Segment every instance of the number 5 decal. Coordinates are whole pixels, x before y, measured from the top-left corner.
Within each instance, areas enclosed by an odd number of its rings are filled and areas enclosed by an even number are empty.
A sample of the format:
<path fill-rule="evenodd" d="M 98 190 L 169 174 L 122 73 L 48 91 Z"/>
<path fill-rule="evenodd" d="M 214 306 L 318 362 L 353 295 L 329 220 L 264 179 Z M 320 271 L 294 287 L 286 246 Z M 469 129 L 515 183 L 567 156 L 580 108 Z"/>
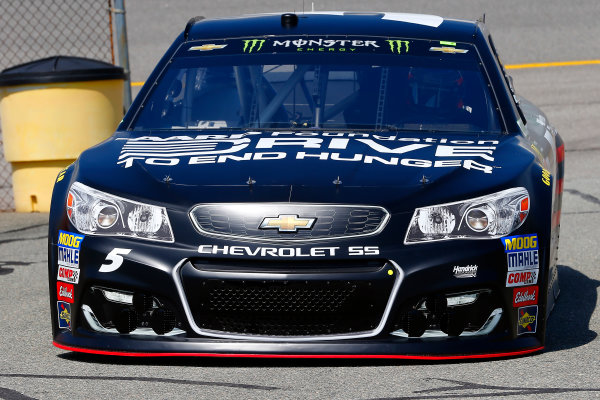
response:
<path fill-rule="evenodd" d="M 100 266 L 99 272 L 104 272 L 104 273 L 116 271 L 123 263 L 123 259 L 122 255 L 126 255 L 130 253 L 131 249 L 115 248 L 106 256 L 106 260 L 111 262 L 109 263 L 105 263 Z"/>

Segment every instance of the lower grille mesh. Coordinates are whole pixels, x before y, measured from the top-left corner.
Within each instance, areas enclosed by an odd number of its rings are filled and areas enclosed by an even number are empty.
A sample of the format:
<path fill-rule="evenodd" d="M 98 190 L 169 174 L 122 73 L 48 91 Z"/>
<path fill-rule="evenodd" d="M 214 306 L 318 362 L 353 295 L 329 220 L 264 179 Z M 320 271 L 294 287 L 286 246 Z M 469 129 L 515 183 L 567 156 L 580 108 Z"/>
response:
<path fill-rule="evenodd" d="M 318 336 L 374 331 L 381 321 L 395 281 L 394 277 L 389 276 L 386 268 L 356 273 L 323 274 L 316 273 L 293 275 L 281 274 L 282 279 L 236 279 L 233 274 L 222 272 L 203 272 L 190 265 L 182 270 L 182 278 L 185 294 L 196 325 L 202 330 L 244 335 L 277 336 Z M 215 273 L 223 278 L 214 278 Z"/>

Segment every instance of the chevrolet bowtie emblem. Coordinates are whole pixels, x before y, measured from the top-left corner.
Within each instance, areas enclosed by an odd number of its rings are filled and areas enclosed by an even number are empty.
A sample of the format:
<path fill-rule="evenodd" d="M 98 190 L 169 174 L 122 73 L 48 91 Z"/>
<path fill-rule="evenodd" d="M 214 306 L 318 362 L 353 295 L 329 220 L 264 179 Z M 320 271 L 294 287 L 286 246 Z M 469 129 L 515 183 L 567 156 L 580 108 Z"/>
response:
<path fill-rule="evenodd" d="M 316 221 L 316 218 L 299 218 L 298 215 L 292 215 L 284 214 L 277 217 L 265 217 L 259 227 L 261 229 L 276 229 L 280 232 L 296 232 L 300 229 L 311 229 Z"/>
<path fill-rule="evenodd" d="M 196 50 L 203 51 L 209 51 L 217 49 L 221 49 L 227 46 L 227 44 L 222 45 L 212 44 L 203 44 L 205 45 L 197 46 L 193 46 L 188 49 L 188 51 L 192 51 Z"/>

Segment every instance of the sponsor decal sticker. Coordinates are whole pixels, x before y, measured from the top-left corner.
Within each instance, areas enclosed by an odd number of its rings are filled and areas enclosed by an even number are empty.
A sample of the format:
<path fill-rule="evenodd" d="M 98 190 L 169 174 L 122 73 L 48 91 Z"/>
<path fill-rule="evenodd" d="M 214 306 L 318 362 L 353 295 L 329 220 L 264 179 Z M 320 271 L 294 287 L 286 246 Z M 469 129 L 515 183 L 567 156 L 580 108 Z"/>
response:
<path fill-rule="evenodd" d="M 507 262 L 509 271 L 517 271 L 529 269 L 534 269 L 539 268 L 538 250 L 530 250 L 528 251 L 524 251 L 511 253 L 507 254 Z"/>
<path fill-rule="evenodd" d="M 58 238 L 58 266 L 65 266 L 73 268 L 79 268 L 79 253 L 84 236 L 60 230 Z"/>
<path fill-rule="evenodd" d="M 501 238 L 506 253 L 528 250 L 538 250 L 538 241 L 537 234 L 529 234 L 527 235 L 521 235 L 506 237 Z"/>
<path fill-rule="evenodd" d="M 60 171 L 57 177 L 56 183 L 57 183 L 63 180 L 64 178 L 65 172 L 66 174 L 66 169 L 64 169 Z"/>
<path fill-rule="evenodd" d="M 537 283 L 538 277 L 539 269 L 533 269 L 535 270 L 516 271 L 512 272 L 508 272 L 506 282 L 506 287 L 512 287 L 532 285 Z"/>
<path fill-rule="evenodd" d="M 550 171 L 546 170 L 547 169 L 542 169 L 542 181 L 545 185 L 550 186 L 551 176 Z"/>
<path fill-rule="evenodd" d="M 58 300 L 63 301 L 69 303 L 73 303 L 74 301 L 74 285 L 69 283 L 57 282 L 57 296 Z"/>
<path fill-rule="evenodd" d="M 379 135 L 364 133 L 342 132 L 264 132 L 255 131 L 231 135 L 221 134 L 164 137 L 148 136 L 118 140 L 126 140 L 116 163 L 130 169 L 135 161 L 148 165 L 173 166 L 183 163 L 190 165 L 213 164 L 227 164 L 250 161 L 274 161 L 286 159 L 314 161 L 331 161 L 343 163 L 349 162 L 413 168 L 451 168 L 460 167 L 489 174 L 493 172 L 494 167 L 487 164 L 494 161 L 493 153 L 499 141 L 493 140 L 450 140 L 446 138 L 410 138 L 393 135 Z"/>
<path fill-rule="evenodd" d="M 530 286 L 528 287 L 517 288 L 513 289 L 513 307 L 519 307 L 538 304 L 538 298 L 539 286 Z"/>
<path fill-rule="evenodd" d="M 535 333 L 537 327 L 538 305 L 524 307 L 518 308 L 518 335 L 529 333 Z"/>
<path fill-rule="evenodd" d="M 71 309 L 70 304 L 62 301 L 57 301 L 58 322 L 59 328 L 66 329 L 71 329 Z"/>
<path fill-rule="evenodd" d="M 453 269 L 453 273 L 456 278 L 469 278 L 476 277 L 477 273 L 478 267 L 477 265 L 469 265 L 465 266 L 454 266 Z"/>
<path fill-rule="evenodd" d="M 73 284 L 78 284 L 80 271 L 79 269 L 65 266 L 58 266 L 57 280 Z"/>
<path fill-rule="evenodd" d="M 409 49 L 409 41 L 403 40 L 386 40 L 389 46 L 392 53 L 398 54 L 402 54 L 404 48 L 404 53 L 408 53 Z"/>
<path fill-rule="evenodd" d="M 262 48 L 265 41 L 264 39 L 253 39 L 249 40 L 244 40 L 243 43 L 244 43 L 243 52 L 246 53 L 259 52 Z"/>
<path fill-rule="evenodd" d="M 539 256 L 538 239 L 537 234 L 530 234 L 526 235 L 520 235 L 501 238 L 507 258 L 508 271 L 520 271 L 539 268 Z"/>

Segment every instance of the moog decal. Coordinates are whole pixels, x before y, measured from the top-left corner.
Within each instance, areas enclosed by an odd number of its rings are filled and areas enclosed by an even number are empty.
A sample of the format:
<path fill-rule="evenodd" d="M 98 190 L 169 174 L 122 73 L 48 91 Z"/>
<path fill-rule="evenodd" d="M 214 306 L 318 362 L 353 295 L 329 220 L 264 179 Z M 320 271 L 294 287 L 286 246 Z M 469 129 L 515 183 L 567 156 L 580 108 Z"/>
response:
<path fill-rule="evenodd" d="M 459 167 L 491 174 L 494 167 L 488 163 L 494 161 L 493 154 L 499 141 L 493 140 L 451 140 L 444 138 L 412 138 L 361 133 L 313 132 L 246 132 L 240 134 L 222 135 L 173 136 L 169 137 L 146 136 L 126 139 L 116 164 L 129 168 L 137 161 L 148 165 L 173 166 L 183 163 L 191 165 L 232 163 L 248 161 L 273 161 L 285 159 L 331 161 L 423 168 L 436 168 Z"/>

